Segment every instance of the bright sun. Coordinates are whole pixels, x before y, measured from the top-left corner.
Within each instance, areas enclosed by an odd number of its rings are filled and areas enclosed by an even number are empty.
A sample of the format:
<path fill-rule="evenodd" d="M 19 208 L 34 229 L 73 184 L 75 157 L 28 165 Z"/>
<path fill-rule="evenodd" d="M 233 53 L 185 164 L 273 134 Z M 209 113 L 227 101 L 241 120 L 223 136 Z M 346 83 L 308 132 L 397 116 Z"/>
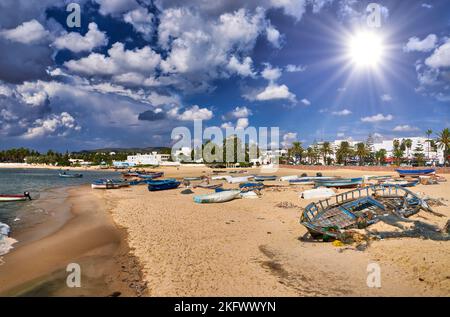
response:
<path fill-rule="evenodd" d="M 384 50 L 383 43 L 381 37 L 374 33 L 370 32 L 359 32 L 351 37 L 349 41 L 349 54 L 351 61 L 359 67 L 376 67 L 380 63 L 383 56 Z"/>

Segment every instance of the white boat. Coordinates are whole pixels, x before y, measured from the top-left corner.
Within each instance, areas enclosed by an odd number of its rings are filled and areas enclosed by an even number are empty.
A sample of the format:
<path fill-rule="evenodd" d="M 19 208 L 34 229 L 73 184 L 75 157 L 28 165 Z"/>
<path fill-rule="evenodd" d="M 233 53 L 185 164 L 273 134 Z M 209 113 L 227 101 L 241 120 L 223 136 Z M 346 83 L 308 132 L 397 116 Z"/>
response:
<path fill-rule="evenodd" d="M 119 180 L 115 180 L 101 179 L 103 180 L 98 180 L 93 182 L 91 185 L 92 189 L 116 189 L 129 186 L 129 183 Z"/>
<path fill-rule="evenodd" d="M 228 180 L 228 178 L 232 177 L 228 175 L 218 175 L 216 176 L 212 176 L 211 179 L 214 180 Z"/>
<path fill-rule="evenodd" d="M 321 180 L 325 181 L 326 180 L 333 180 L 337 178 L 335 177 L 300 177 L 295 179 L 289 180 L 289 183 L 292 185 L 314 185 L 316 181 Z"/>
<path fill-rule="evenodd" d="M 22 201 L 31 200 L 31 197 L 29 193 L 27 192 L 23 193 L 25 194 L 17 195 L 0 195 L 0 202 L 15 202 Z"/>
<path fill-rule="evenodd" d="M 199 195 L 194 197 L 194 202 L 203 204 L 208 203 L 218 203 L 227 202 L 235 199 L 240 197 L 241 194 L 239 190 L 231 190 L 229 191 L 223 191 L 211 194 L 203 195 Z"/>
<path fill-rule="evenodd" d="M 286 176 L 280 177 L 280 179 L 278 180 L 283 181 L 289 181 L 298 179 L 300 177 L 297 175 L 294 175 L 290 176 Z"/>
<path fill-rule="evenodd" d="M 314 189 L 305 191 L 301 193 L 300 192 L 300 197 L 304 199 L 322 199 L 329 198 L 335 195 L 335 191 L 329 188 L 322 187 Z"/>
<path fill-rule="evenodd" d="M 226 181 L 231 184 L 236 184 L 246 182 L 248 182 L 249 179 L 253 177 L 249 176 L 243 177 L 231 177 L 231 176 L 227 178 Z"/>

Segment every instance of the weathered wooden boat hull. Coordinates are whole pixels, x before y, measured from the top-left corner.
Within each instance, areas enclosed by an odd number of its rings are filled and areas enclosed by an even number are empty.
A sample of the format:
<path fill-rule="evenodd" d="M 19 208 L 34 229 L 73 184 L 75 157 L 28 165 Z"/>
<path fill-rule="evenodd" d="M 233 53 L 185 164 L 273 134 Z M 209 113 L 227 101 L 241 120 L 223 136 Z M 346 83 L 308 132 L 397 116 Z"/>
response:
<path fill-rule="evenodd" d="M 397 171 L 401 177 L 410 176 L 420 176 L 433 174 L 437 171 L 434 169 L 430 169 L 412 170 L 408 170 L 396 169 L 396 173 Z"/>

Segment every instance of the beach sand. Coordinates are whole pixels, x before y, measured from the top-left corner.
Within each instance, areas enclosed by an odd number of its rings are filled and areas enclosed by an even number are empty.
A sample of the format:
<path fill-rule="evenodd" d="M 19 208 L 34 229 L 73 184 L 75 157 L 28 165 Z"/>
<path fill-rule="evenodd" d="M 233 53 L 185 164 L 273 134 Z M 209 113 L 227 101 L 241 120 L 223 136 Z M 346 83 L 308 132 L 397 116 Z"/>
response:
<path fill-rule="evenodd" d="M 35 208 L 46 211 L 45 220 L 35 226 L 14 235 L 18 242 L 10 253 L 3 257 L 3 263 L 0 267 L 0 295 L 5 296 L 106 296 L 110 295 L 139 296 L 146 292 L 145 283 L 141 282 L 140 269 L 138 262 L 130 253 L 126 240 L 126 232 L 116 226 L 104 206 L 101 192 L 93 192 L 89 186 L 81 186 L 76 188 L 66 189 L 53 189 L 44 197 L 35 201 Z M 66 280 L 70 272 L 66 272 L 66 268 L 71 263 L 78 263 L 81 268 L 81 288 L 67 288 Z"/>
<path fill-rule="evenodd" d="M 148 284 L 148 295 L 153 296 L 432 296 L 450 296 L 450 242 L 427 240 L 416 238 L 399 238 L 374 241 L 363 251 L 359 251 L 353 246 L 336 247 L 329 243 L 301 241 L 307 231 L 299 222 L 301 211 L 310 201 L 300 199 L 298 193 L 311 187 L 288 187 L 265 189 L 260 199 L 241 199 L 221 204 L 201 205 L 193 203 L 193 195 L 180 195 L 180 189 L 161 192 L 149 192 L 144 185 L 104 193 L 105 201 L 116 223 L 127 230 L 131 253 L 138 258 L 143 268 L 144 279 Z M 450 215 L 449 206 L 440 206 L 433 209 L 446 217 L 440 217 L 423 211 L 409 219 L 443 228 Z M 416 186 L 412 191 L 424 193 L 434 198 L 442 198 L 447 204 L 450 199 L 450 182 L 429 186 Z M 164 168 L 167 177 L 198 176 L 211 173 L 212 169 L 204 168 Z M 381 270 L 381 288 L 369 288 L 366 283 L 369 263 L 377 263 Z M 386 175 L 386 172 L 368 172 L 341 169 L 334 171 L 321 171 L 324 175 L 359 176 L 370 174 Z M 302 174 L 302 170 L 281 169 L 275 174 L 280 175 Z M 371 230 L 397 230 L 389 225 L 379 222 Z M 293 208 L 280 208 L 275 206 L 281 202 L 288 202 L 294 204 Z M 194 189 L 195 194 L 207 193 L 211 190 Z M 268 184 L 283 185 L 281 181 Z M 313 171 L 305 171 L 310 175 L 314 175 Z"/>

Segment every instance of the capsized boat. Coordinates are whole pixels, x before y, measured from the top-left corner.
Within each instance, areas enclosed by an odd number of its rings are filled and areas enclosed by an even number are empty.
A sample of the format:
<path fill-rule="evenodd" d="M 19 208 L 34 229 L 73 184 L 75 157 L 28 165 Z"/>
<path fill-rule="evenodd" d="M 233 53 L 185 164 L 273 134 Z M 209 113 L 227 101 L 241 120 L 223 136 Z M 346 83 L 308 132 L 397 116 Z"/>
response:
<path fill-rule="evenodd" d="M 428 211 L 432 211 L 425 201 L 421 199 L 415 194 L 407 189 L 399 186 L 381 185 L 375 185 L 361 188 L 337 195 L 333 197 L 310 204 L 305 208 L 301 217 L 300 223 L 305 226 L 314 238 L 329 236 L 339 239 L 342 232 L 349 229 L 364 228 L 379 221 L 381 217 L 390 214 L 403 218 L 409 217 L 417 213 L 422 209 Z"/>
<path fill-rule="evenodd" d="M 363 184 L 364 179 L 362 178 L 342 178 L 340 179 L 333 179 L 329 180 L 319 179 L 315 180 L 315 186 L 318 187 L 323 187 L 344 188 L 353 188 Z"/>
<path fill-rule="evenodd" d="M 241 192 L 238 190 L 228 190 L 230 191 L 226 191 L 216 192 L 211 194 L 194 196 L 194 202 L 202 204 L 211 203 L 221 203 L 230 201 L 240 197 Z"/>
<path fill-rule="evenodd" d="M 78 173 L 74 173 L 60 172 L 59 175 L 60 178 L 82 178 L 83 176 L 82 174 Z"/>
<path fill-rule="evenodd" d="M 414 169 L 408 170 L 400 169 L 396 169 L 397 170 L 395 171 L 399 173 L 400 177 L 411 176 L 416 176 L 414 177 L 426 175 L 435 174 L 436 170 L 434 169 Z"/>
<path fill-rule="evenodd" d="M 256 176 L 255 175 L 254 179 L 256 182 L 271 181 L 276 181 L 277 177 L 278 176 L 273 175 L 269 176 L 260 175 Z"/>
<path fill-rule="evenodd" d="M 177 179 L 164 179 L 162 180 L 157 180 L 153 181 L 153 180 L 147 182 L 149 191 L 158 191 L 174 189 L 178 188 L 180 186 L 181 182 L 176 180 Z"/>
<path fill-rule="evenodd" d="M 15 195 L 11 195 L 3 194 L 5 195 L 0 195 L 0 202 L 12 202 L 23 201 L 32 200 L 32 199 L 29 192 L 24 192 L 24 194 Z"/>
<path fill-rule="evenodd" d="M 101 179 L 99 180 L 95 180 L 91 185 L 92 189 L 116 189 L 129 186 L 129 183 L 124 181 L 120 179 Z"/>

